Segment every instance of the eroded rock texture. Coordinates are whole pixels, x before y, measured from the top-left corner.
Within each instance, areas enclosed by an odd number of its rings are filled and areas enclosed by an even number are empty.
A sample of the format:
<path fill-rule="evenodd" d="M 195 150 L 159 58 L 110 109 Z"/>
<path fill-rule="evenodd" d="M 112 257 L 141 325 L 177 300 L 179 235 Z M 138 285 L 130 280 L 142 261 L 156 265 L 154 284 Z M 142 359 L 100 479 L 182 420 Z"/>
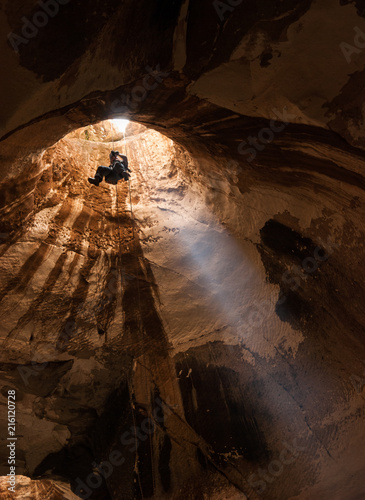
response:
<path fill-rule="evenodd" d="M 17 389 L 17 498 L 173 499 L 316 499 L 357 500 L 363 497 L 364 454 L 363 403 L 365 356 L 363 339 L 364 257 L 364 189 L 363 82 L 365 27 L 360 2 L 230 2 L 238 5 L 208 1 L 130 2 L 94 1 L 86 6 L 66 1 L 37 33 L 21 43 L 13 35 L 23 34 L 23 16 L 36 20 L 41 4 L 2 2 L 2 65 L 8 69 L 2 92 L 0 232 L 1 298 L 1 475 L 7 475 L 7 391 Z M 86 180 L 98 165 L 107 163 L 110 149 L 127 152 L 133 173 L 130 191 L 128 184 L 91 186 Z M 125 141 L 107 119 L 123 116 L 132 119 Z M 8 499 L 7 480 L 2 477 L 0 494 Z"/>

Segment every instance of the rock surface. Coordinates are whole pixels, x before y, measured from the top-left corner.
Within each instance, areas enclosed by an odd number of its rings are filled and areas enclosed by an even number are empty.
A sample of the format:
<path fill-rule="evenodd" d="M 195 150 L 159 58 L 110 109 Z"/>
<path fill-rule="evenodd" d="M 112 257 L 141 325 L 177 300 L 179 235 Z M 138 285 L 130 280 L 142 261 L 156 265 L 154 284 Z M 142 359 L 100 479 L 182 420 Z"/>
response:
<path fill-rule="evenodd" d="M 3 32 L 1 58 L 10 78 L 2 80 L 2 127 L 0 145 L 1 384 L 0 474 L 7 475 L 7 391 L 15 387 L 17 396 L 17 473 L 19 498 L 56 498 L 131 499 L 135 498 L 176 499 L 358 500 L 364 496 L 364 297 L 364 138 L 363 131 L 364 13 L 359 1 L 243 2 L 217 10 L 218 2 L 169 1 L 141 3 L 91 0 L 86 8 L 76 2 L 59 5 L 59 12 L 14 52 L 14 34 L 22 33 L 22 16 L 35 20 L 41 4 L 3 1 L 0 21 Z M 91 186 L 86 180 L 98 165 L 107 164 L 110 149 L 126 150 L 133 172 L 130 192 L 127 184 Z M 126 140 L 106 118 L 133 118 Z M 1 478 L 1 494 L 6 498 L 6 479 Z"/>
<path fill-rule="evenodd" d="M 15 499 L 20 500 L 78 500 L 79 497 L 73 494 L 70 489 L 69 486 L 59 479 L 57 482 L 49 480 L 37 481 L 33 481 L 27 477 L 21 476 L 17 476 L 17 482 L 16 493 L 10 492 L 8 490 L 9 483 L 1 477 L 0 480 L 0 490 L 1 498 L 5 500 L 11 500 Z"/>
<path fill-rule="evenodd" d="M 362 313 L 355 302 L 341 303 L 349 290 L 361 292 L 359 274 L 350 276 L 355 257 L 348 253 L 349 261 L 340 259 L 357 239 L 357 231 L 338 217 L 330 181 L 314 173 L 312 181 L 322 182 L 321 207 L 308 204 L 312 191 L 299 184 L 277 192 L 264 184 L 249 187 L 249 176 L 240 176 L 234 168 L 224 169 L 216 158 L 195 160 L 185 149 L 157 132 L 134 126 L 134 133 L 114 144 L 103 141 L 108 124 L 74 132 L 44 152 L 37 166 L 37 176 L 31 194 L 32 209 L 20 223 L 14 205 L 5 220 L 16 228 L 2 248 L 2 369 L 6 384 L 17 388 L 18 444 L 18 472 L 36 477 L 50 474 L 70 479 L 74 489 L 87 481 L 97 464 L 107 461 L 113 452 L 121 452 L 126 463 L 113 469 L 111 476 L 92 492 L 92 498 L 172 497 L 219 497 L 219 492 L 237 488 L 232 498 L 315 498 L 321 490 L 338 499 L 348 490 L 347 475 L 342 470 L 344 455 L 351 468 L 353 489 L 361 487 L 362 424 L 360 387 L 353 383 L 363 368 L 359 357 Z M 91 186 L 86 181 L 98 164 L 104 164 L 112 147 L 127 153 L 133 173 L 130 197 L 127 184 Z M 145 426 L 162 404 L 166 415 L 153 434 L 141 431 L 137 458 L 120 439 L 125 431 Z M 360 222 L 359 187 L 343 185 L 342 197 L 348 196 L 353 223 Z M 99 133 L 102 141 L 89 140 Z M 140 492 L 132 481 L 140 480 Z"/>

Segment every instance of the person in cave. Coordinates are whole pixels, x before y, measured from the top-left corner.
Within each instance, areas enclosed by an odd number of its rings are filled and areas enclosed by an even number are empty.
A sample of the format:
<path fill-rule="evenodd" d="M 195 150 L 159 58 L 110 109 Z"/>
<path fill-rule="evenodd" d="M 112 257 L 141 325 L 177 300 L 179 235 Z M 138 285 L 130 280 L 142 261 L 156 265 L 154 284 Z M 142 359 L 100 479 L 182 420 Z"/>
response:
<path fill-rule="evenodd" d="M 128 166 L 128 161 L 127 156 L 121 154 L 117 151 L 112 150 L 109 156 L 110 160 L 110 167 L 102 166 L 98 167 L 94 177 L 89 177 L 88 182 L 98 187 L 101 181 L 105 178 L 105 183 L 116 185 L 119 180 L 129 181 L 131 171 Z"/>

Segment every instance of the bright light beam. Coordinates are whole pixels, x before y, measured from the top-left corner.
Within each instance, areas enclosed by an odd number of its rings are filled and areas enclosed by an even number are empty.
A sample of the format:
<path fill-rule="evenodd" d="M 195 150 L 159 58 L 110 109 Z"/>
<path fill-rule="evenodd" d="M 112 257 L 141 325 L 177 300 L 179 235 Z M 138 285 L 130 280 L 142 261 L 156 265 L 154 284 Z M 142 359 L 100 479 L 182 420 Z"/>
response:
<path fill-rule="evenodd" d="M 129 120 L 123 119 L 114 119 L 110 121 L 124 134 L 127 127 L 130 122 Z"/>

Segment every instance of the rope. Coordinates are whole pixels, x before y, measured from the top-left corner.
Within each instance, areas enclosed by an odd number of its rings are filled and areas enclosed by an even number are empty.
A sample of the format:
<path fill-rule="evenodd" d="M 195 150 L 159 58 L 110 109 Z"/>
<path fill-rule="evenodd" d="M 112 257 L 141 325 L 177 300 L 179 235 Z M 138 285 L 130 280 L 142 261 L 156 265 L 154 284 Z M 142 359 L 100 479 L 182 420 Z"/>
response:
<path fill-rule="evenodd" d="M 131 409 L 133 423 L 134 429 L 135 445 L 136 449 L 135 462 L 134 469 L 137 475 L 140 492 L 142 499 L 144 499 L 143 491 L 141 482 L 140 477 L 138 463 L 138 451 L 137 453 L 138 446 L 137 435 L 136 426 L 136 422 L 134 412 L 134 406 L 132 400 L 132 393 L 129 380 L 127 376 L 127 381 L 129 396 L 130 405 Z"/>
<path fill-rule="evenodd" d="M 138 305 L 140 318 L 139 319 L 139 328 L 143 338 L 142 340 L 144 345 L 146 345 L 144 337 L 143 329 L 141 324 L 142 314 L 139 271 L 139 259 L 136 251 L 137 275 Z M 129 199 L 132 224 L 133 238 L 133 243 L 135 244 L 136 235 L 135 222 L 131 193 L 131 184 L 130 179 L 128 179 Z M 121 233 L 119 210 L 119 205 L 118 186 L 116 184 L 117 218 L 119 229 L 119 248 L 120 268 L 122 263 L 122 259 L 121 254 L 122 250 Z M 132 400 L 131 382 L 127 376 L 130 404 L 132 413 L 133 423 L 135 433 L 136 449 L 137 451 L 137 439 L 136 422 L 134 412 L 134 408 Z M 151 433 L 149 435 L 151 466 L 151 471 L 153 487 L 154 492 L 156 487 L 153 466 L 153 450 Z M 137 475 L 139 487 L 142 499 L 144 498 L 139 472 L 138 463 L 138 453 L 136 450 L 135 469 Z M 124 139 L 124 148 L 125 154 L 127 157 L 127 150 L 125 130 L 123 131 Z M 146 381 L 146 396 L 148 396 L 148 391 L 147 378 Z M 113 151 L 114 149 L 114 139 L 113 141 Z M 137 250 L 137 246 L 135 246 L 135 250 Z"/>
<path fill-rule="evenodd" d="M 141 298 L 140 289 L 139 266 L 139 260 L 136 252 L 137 273 L 137 277 L 138 303 L 140 317 L 139 322 L 140 327 L 140 331 L 142 334 L 142 338 L 144 346 L 146 346 L 143 329 L 141 324 L 142 314 Z M 133 242 L 135 242 L 136 235 L 135 226 L 135 219 L 133 209 L 132 199 L 131 194 L 131 186 L 130 179 L 128 179 L 129 195 L 130 208 L 132 223 L 133 238 Z M 156 488 L 155 479 L 153 467 L 153 452 L 152 437 L 149 432 L 150 455 L 151 463 L 151 472 L 152 478 L 153 488 L 154 492 Z M 124 129 L 124 146 L 125 154 L 127 157 L 127 151 L 125 131 Z M 148 396 L 148 389 L 147 378 L 145 387 L 146 391 L 146 396 Z"/>
<path fill-rule="evenodd" d="M 140 490 L 141 498 L 144 499 L 143 491 L 139 472 L 138 461 L 139 456 L 138 454 L 137 429 L 135 416 L 134 411 L 134 405 L 132 399 L 132 395 L 131 384 L 129 375 L 127 375 L 127 383 L 129 395 L 129 400 L 132 417 L 134 432 L 136 453 L 135 457 L 135 461 L 134 470 L 137 474 L 138 484 Z M 121 232 L 121 228 L 119 210 L 118 184 L 116 184 L 116 199 L 117 215 L 117 219 L 119 238 L 119 252 L 118 250 L 119 258 L 119 264 L 122 272 L 122 249 Z"/>
<path fill-rule="evenodd" d="M 142 500 L 144 496 L 140 476 L 138 464 L 139 456 L 138 452 L 137 431 L 136 421 L 134 411 L 134 406 L 132 398 L 132 393 L 130 377 L 131 376 L 127 375 L 127 383 L 129 395 L 129 400 L 132 417 L 134 432 L 136 453 L 135 458 L 134 470 L 137 476 L 138 484 Z M 121 227 L 119 207 L 119 203 L 118 182 L 116 185 L 116 198 L 117 220 L 118 228 L 119 244 L 119 248 L 118 252 L 119 256 L 119 265 L 122 274 L 122 246 Z M 113 151 L 114 149 L 114 135 L 113 137 Z"/>

